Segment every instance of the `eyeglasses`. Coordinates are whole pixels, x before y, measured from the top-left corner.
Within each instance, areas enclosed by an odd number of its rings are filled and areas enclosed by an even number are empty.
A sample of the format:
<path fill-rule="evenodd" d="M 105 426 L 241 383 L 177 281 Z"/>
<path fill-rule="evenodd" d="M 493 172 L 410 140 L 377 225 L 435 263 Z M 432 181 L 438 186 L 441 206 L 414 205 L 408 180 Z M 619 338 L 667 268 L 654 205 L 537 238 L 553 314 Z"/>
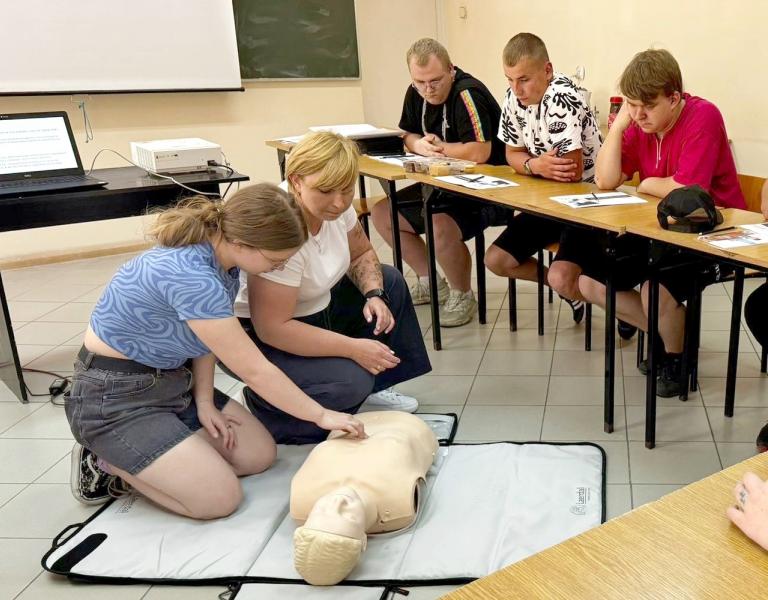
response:
<path fill-rule="evenodd" d="M 412 83 L 413 87 L 420 91 L 425 91 L 428 89 L 434 90 L 438 88 L 443 84 L 445 80 L 448 75 L 444 73 L 444 75 L 438 78 L 428 81 L 424 82 L 420 81 L 415 81 Z"/>
<path fill-rule="evenodd" d="M 271 267 L 269 271 L 276 271 L 274 270 L 282 271 L 290 260 L 290 257 L 285 259 L 277 260 L 271 258 L 262 252 L 260 249 L 256 248 L 257 251 L 269 262 Z"/>

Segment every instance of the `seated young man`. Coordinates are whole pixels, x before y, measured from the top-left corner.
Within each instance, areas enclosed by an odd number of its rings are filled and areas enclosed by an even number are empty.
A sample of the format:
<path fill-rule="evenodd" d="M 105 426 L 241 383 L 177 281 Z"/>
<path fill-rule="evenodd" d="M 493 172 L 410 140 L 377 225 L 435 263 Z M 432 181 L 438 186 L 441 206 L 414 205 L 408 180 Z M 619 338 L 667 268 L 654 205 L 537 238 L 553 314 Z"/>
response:
<path fill-rule="evenodd" d="M 470 160 L 479 163 L 504 164 L 503 144 L 496 137 L 500 113 L 499 105 L 484 84 L 452 64 L 447 50 L 438 42 L 428 37 L 415 42 L 407 52 L 407 62 L 412 81 L 406 93 L 399 127 L 406 132 L 404 143 L 407 151 L 424 156 L 446 157 Z M 433 216 L 436 258 L 447 279 L 438 279 L 438 296 L 441 303 L 440 324 L 446 327 L 456 327 L 471 321 L 478 307 L 471 286 L 471 257 L 464 241 L 472 238 L 489 226 L 506 222 L 507 210 L 489 204 L 476 202 L 462 196 L 443 194 L 448 201 L 445 211 Z M 429 303 L 428 263 L 425 244 L 421 237 L 425 230 L 420 185 L 414 185 L 399 191 L 400 209 L 399 227 L 403 258 L 419 277 L 410 290 L 415 305 Z M 392 237 L 389 200 L 376 203 L 372 211 L 373 224 L 385 240 L 392 246 Z"/>
<path fill-rule="evenodd" d="M 576 85 L 566 76 L 553 70 L 546 47 L 541 39 L 531 33 L 521 33 L 511 38 L 503 50 L 503 69 L 509 85 L 503 106 L 498 136 L 506 145 L 506 160 L 517 172 L 561 182 L 594 181 L 594 161 L 601 144 L 601 138 L 594 115 L 577 90 Z M 537 281 L 537 264 L 531 255 L 552 243 L 560 241 L 560 250 L 546 277 L 549 283 L 573 308 L 575 322 L 581 321 L 584 313 L 583 299 L 578 288 L 578 278 L 581 273 L 579 250 L 586 245 L 591 245 L 592 236 L 584 230 L 566 227 L 555 221 L 523 213 L 513 218 L 506 229 L 488 250 L 485 257 L 485 265 L 499 276 Z"/>
<path fill-rule="evenodd" d="M 706 100 L 684 92 L 680 68 L 673 56 L 666 50 L 647 50 L 636 55 L 622 73 L 619 86 L 626 99 L 597 157 L 596 182 L 601 189 L 614 189 L 639 172 L 640 182 L 637 191 L 662 198 L 674 189 L 695 184 L 708 191 L 719 207 L 747 208 L 740 187 L 722 116 L 716 106 Z M 695 280 L 703 287 L 722 278 L 725 266 L 711 263 L 700 268 L 689 266 L 661 273 L 659 291 L 659 329 L 665 352 L 657 390 L 660 397 L 671 397 L 680 394 L 680 370 L 685 321 L 684 302 L 693 290 Z M 641 294 L 632 289 L 647 279 L 647 254 L 644 243 L 631 242 L 631 266 L 622 265 L 622 282 L 617 285 L 616 310 L 618 317 L 642 329 L 647 329 L 647 285 L 643 284 Z M 605 262 L 593 261 L 580 278 L 579 285 L 583 295 L 589 302 L 605 306 Z"/>

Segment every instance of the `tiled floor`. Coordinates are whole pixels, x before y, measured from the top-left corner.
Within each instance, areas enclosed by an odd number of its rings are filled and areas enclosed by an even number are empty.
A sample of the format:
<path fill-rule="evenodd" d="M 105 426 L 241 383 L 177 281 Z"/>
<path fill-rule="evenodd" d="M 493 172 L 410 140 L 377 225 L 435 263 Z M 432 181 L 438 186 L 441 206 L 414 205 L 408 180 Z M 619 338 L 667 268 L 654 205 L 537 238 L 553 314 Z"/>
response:
<path fill-rule="evenodd" d="M 432 373 L 399 387 L 418 398 L 424 411 L 448 411 L 460 414 L 459 441 L 511 440 L 592 441 L 600 444 L 608 454 L 608 517 L 616 516 L 752 455 L 756 431 L 768 418 L 768 377 L 760 375 L 755 341 L 743 330 L 735 418 L 723 418 L 724 365 L 727 348 L 730 301 L 728 286 L 716 285 L 705 292 L 701 358 L 701 386 L 685 405 L 676 399 L 659 401 L 657 447 L 652 452 L 643 447 L 644 381 L 634 366 L 635 343 L 624 343 L 617 358 L 616 431 L 608 436 L 602 430 L 603 314 L 595 310 L 592 353 L 583 352 L 583 326 L 574 326 L 568 306 L 557 302 L 546 306 L 545 336 L 536 335 L 535 286 L 518 282 L 519 332 L 508 331 L 506 282 L 489 274 L 488 323 L 443 331 L 443 352 L 432 352 L 428 307 L 417 309 L 434 368 Z M 39 561 L 55 534 L 68 524 L 85 519 L 92 511 L 75 502 L 68 491 L 68 453 L 73 441 L 61 408 L 48 404 L 46 395 L 22 406 L 8 391 L 0 392 L 0 598 L 102 598 L 159 600 L 165 598 L 215 600 L 221 587 L 185 588 L 140 585 L 111 587 L 76 585 L 42 572 Z M 112 273 L 127 255 L 3 272 L 20 355 L 26 366 L 68 374 L 92 307 Z M 34 393 L 46 392 L 50 376 L 29 373 L 26 380 Z M 434 598 L 450 588 L 415 589 L 410 598 Z M 240 384 L 220 373 L 216 378 L 220 388 L 234 394 Z M 386 260 L 390 253 L 377 240 L 381 256 Z"/>

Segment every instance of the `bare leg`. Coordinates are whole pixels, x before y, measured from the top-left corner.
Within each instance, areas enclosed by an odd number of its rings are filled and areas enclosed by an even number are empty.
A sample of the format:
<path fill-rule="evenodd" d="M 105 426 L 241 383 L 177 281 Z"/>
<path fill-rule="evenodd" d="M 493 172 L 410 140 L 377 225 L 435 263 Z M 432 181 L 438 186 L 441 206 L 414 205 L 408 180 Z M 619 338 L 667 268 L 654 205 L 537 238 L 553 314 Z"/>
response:
<path fill-rule="evenodd" d="M 560 296 L 573 300 L 585 300 L 579 289 L 578 281 L 582 271 L 581 267 L 577 264 L 569 261 L 560 260 L 553 262 L 549 269 L 548 275 L 546 280 L 552 289 L 557 292 Z"/>
<path fill-rule="evenodd" d="M 426 245 L 421 236 L 416 233 L 408 222 L 403 216 L 399 214 L 399 221 L 401 248 L 403 259 L 419 277 L 426 277 L 428 273 L 428 264 L 426 254 Z M 371 215 L 375 228 L 391 248 L 393 244 L 393 239 L 390 212 L 390 199 L 383 199 L 372 208 Z"/>
<path fill-rule="evenodd" d="M 494 244 L 487 249 L 485 256 L 485 266 L 495 274 L 502 277 L 532 281 L 537 281 L 537 261 L 531 258 L 520 264 L 512 255 Z M 548 270 L 545 266 L 544 270 L 546 282 L 548 275 Z"/>
<path fill-rule="evenodd" d="M 666 352 L 672 354 L 679 354 L 683 352 L 686 308 L 676 300 L 663 285 L 659 285 L 659 314 L 658 325 L 659 333 L 664 343 Z M 647 281 L 641 288 L 642 306 L 646 316 L 648 312 L 648 286 Z"/>
<path fill-rule="evenodd" d="M 471 289 L 471 276 L 472 262 L 470 253 L 462 238 L 461 230 L 453 218 L 445 214 L 435 214 L 433 218 L 435 242 L 435 250 L 438 262 L 442 268 L 451 289 L 466 292 Z"/>
<path fill-rule="evenodd" d="M 619 319 L 637 327 L 643 331 L 647 331 L 647 318 L 643 308 L 639 292 L 632 290 L 628 291 L 621 291 L 616 293 L 616 315 Z M 579 289 L 583 298 L 588 302 L 604 308 L 606 301 L 606 286 L 599 282 L 582 274 L 578 279 Z"/>
<path fill-rule="evenodd" d="M 259 421 L 235 401 L 230 401 L 222 411 L 236 416 L 241 424 L 232 426 L 236 429 L 237 443 L 233 450 L 222 449 L 220 440 L 214 440 L 202 429 L 164 453 L 135 476 L 110 465 L 112 471 L 141 493 L 168 510 L 186 516 L 199 519 L 211 519 L 230 515 L 242 501 L 242 489 L 236 476 L 261 472 L 271 465 L 275 456 L 275 445 L 270 435 Z"/>

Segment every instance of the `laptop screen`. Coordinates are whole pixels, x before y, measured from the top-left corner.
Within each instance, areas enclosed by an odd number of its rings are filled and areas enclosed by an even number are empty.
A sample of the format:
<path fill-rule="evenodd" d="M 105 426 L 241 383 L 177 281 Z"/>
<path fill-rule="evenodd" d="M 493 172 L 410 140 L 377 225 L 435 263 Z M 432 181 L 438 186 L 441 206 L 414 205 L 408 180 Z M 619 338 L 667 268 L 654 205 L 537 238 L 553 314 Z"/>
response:
<path fill-rule="evenodd" d="M 33 113 L 10 115 L 0 115 L 0 180 L 20 180 L 38 177 L 78 174 L 82 173 L 82 168 L 66 113 Z"/>

